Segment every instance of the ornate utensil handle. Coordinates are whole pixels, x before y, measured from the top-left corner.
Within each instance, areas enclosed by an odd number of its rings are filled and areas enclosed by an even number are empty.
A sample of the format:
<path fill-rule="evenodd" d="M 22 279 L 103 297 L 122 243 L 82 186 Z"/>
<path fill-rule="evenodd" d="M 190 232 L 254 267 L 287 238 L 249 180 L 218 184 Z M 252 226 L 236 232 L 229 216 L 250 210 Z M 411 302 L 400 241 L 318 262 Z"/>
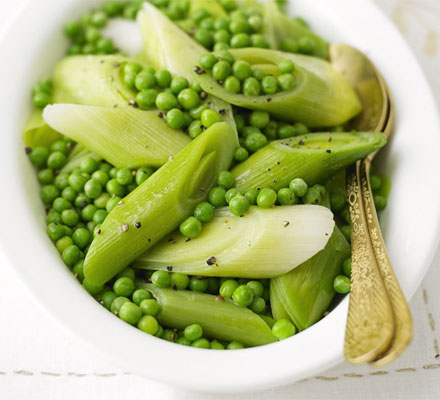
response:
<path fill-rule="evenodd" d="M 345 334 L 344 355 L 348 362 L 358 364 L 373 361 L 388 348 L 393 336 L 394 328 L 394 321 L 391 306 L 382 277 L 377 264 L 375 255 L 369 235 L 364 209 L 360 183 L 360 175 L 361 161 L 348 170 L 347 195 L 349 206 L 351 226 L 352 266 L 351 284 L 348 317 Z"/>
<path fill-rule="evenodd" d="M 371 164 L 368 158 L 362 162 L 360 173 L 362 195 L 366 219 L 373 249 L 381 275 L 391 303 L 395 324 L 395 330 L 391 345 L 383 354 L 379 355 L 379 359 L 372 363 L 376 366 L 382 366 L 392 361 L 398 357 L 408 345 L 412 338 L 413 332 L 412 320 L 408 305 L 397 280 L 388 256 L 381 232 L 370 184 L 370 168 Z"/>

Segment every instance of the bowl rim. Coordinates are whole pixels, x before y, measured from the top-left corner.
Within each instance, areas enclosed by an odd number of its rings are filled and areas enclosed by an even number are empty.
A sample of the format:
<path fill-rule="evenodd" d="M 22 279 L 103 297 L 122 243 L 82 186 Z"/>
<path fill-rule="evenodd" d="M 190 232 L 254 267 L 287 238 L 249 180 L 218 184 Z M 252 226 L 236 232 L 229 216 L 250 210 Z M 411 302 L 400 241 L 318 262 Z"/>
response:
<path fill-rule="evenodd" d="M 90 348 L 131 371 L 163 382 L 197 390 L 224 392 L 255 390 L 288 383 L 313 375 L 341 362 L 345 321 L 348 308 L 348 296 L 325 318 L 292 339 L 260 347 L 231 352 L 214 352 L 175 345 L 145 334 L 112 317 L 84 291 L 66 268 L 61 268 L 57 252 L 43 234 L 43 218 L 35 218 L 35 211 L 41 209 L 32 193 L 37 187 L 35 183 L 23 184 L 23 178 L 32 171 L 31 167 L 22 163 L 24 157 L 17 138 L 5 136 L 6 145 L 0 148 L 0 163 L 10 175 L 4 191 L 10 195 L 0 197 L 0 207 L 3 224 L 0 225 L 0 252 L 15 274 L 26 286 L 38 304 L 62 326 Z M 299 13 L 310 17 L 318 25 L 327 19 L 337 21 L 351 18 L 349 23 L 351 31 L 360 30 L 350 40 L 369 53 L 384 75 L 393 92 L 400 83 L 395 74 L 396 65 L 407 72 L 408 80 L 405 84 L 417 86 L 417 94 L 424 99 L 423 108 L 413 104 L 430 135 L 431 144 L 425 153 L 434 154 L 440 150 L 440 131 L 436 106 L 425 78 L 411 51 L 398 31 L 370 0 L 361 0 L 348 3 L 344 0 L 296 0 L 295 6 Z M 55 21 L 69 9 L 73 10 L 79 2 L 75 0 L 65 0 L 62 7 L 54 0 L 42 0 L 35 2 L 27 0 L 0 36 L 0 52 L 13 61 L 5 66 L 6 72 L 0 78 L 5 94 L 10 96 L 14 87 L 21 87 L 18 78 L 7 73 L 15 72 L 21 78 L 27 70 L 21 65 L 14 51 L 29 49 L 24 41 L 23 27 L 38 37 L 43 38 L 35 29 L 41 26 L 38 17 L 47 17 L 47 10 L 52 8 L 49 19 Z M 407 298 L 412 296 L 426 273 L 436 249 L 440 230 L 440 210 L 429 209 L 430 225 L 425 229 L 428 234 L 411 282 L 402 285 Z M 13 99 L 0 108 L 0 115 L 6 123 L 6 133 L 22 114 L 19 100 Z M 392 46 L 399 56 L 400 66 L 394 59 L 385 64 L 382 60 L 385 51 Z M 432 204 L 440 201 L 440 184 L 433 181 Z M 45 268 L 38 269 L 29 267 L 37 258 L 45 262 Z M 377 21 L 371 27 L 359 22 L 365 20 Z M 23 250 L 20 240 L 27 240 L 28 251 Z M 400 118 L 403 124 L 408 116 L 400 114 Z M 125 342 L 115 345 L 121 336 Z M 292 363 L 287 354 L 295 357 Z M 11 208 L 20 212 L 8 212 Z M 63 283 L 56 286 L 52 282 Z"/>

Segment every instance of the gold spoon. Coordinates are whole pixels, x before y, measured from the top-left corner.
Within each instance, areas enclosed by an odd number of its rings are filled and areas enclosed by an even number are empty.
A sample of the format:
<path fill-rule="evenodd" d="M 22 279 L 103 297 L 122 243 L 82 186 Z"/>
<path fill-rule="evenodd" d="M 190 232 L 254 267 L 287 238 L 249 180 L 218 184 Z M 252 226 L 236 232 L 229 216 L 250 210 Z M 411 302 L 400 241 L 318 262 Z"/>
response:
<path fill-rule="evenodd" d="M 349 204 L 351 227 L 352 251 L 352 279 L 350 294 L 350 299 L 344 346 L 344 356 L 348 361 L 356 364 L 373 361 L 386 351 L 390 344 L 394 334 L 395 324 L 390 301 L 381 274 L 370 237 L 361 188 L 361 176 L 362 162 L 358 161 L 349 171 L 348 178 L 347 196 Z M 333 66 L 341 72 L 353 86 L 357 92 L 363 105 L 363 111 L 351 124 L 351 129 L 382 131 L 389 112 L 389 105 L 386 91 L 381 83 L 371 62 L 360 52 L 350 46 L 342 44 L 333 44 L 330 48 L 330 58 Z"/>
<path fill-rule="evenodd" d="M 379 267 L 392 307 L 395 325 L 395 332 L 389 348 L 375 360 L 372 364 L 377 367 L 385 365 L 391 362 L 401 354 L 411 341 L 413 333 L 412 319 L 408 305 L 396 278 L 385 247 L 375 207 L 370 184 L 370 171 L 372 162 L 377 153 L 375 152 L 366 157 L 363 161 L 361 167 L 361 182 L 362 194 L 369 233 L 373 248 Z M 388 120 L 383 130 L 384 134 L 387 139 L 390 137 L 394 123 L 394 107 L 392 98 L 389 89 L 380 73 L 376 71 L 381 84 L 385 89 L 387 93 L 389 108 Z"/>

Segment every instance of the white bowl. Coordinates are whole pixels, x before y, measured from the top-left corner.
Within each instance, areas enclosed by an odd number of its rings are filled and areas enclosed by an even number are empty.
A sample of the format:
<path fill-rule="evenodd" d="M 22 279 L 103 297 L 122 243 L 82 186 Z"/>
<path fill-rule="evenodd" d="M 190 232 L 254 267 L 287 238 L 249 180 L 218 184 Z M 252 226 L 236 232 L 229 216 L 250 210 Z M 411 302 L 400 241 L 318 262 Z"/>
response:
<path fill-rule="evenodd" d="M 149 336 L 117 319 L 86 293 L 63 264 L 45 232 L 44 214 L 33 169 L 26 158 L 20 135 L 31 107 L 30 88 L 39 78 L 49 75 L 54 64 L 65 52 L 65 44 L 61 29 L 63 22 L 79 15 L 94 2 L 83 0 L 41 0 L 28 2 L 0 40 L 0 53 L 2 57 L 0 80 L 1 94 L 0 118 L 2 122 L 0 154 L 0 163 L 3 173 L 0 234 L 1 249 L 7 261 L 38 302 L 68 330 L 92 348 L 131 371 L 160 381 L 200 390 L 219 391 L 255 390 L 290 382 L 313 375 L 342 361 L 343 340 L 348 301 L 348 297 L 328 316 L 307 330 L 287 340 L 266 346 L 236 351 L 217 352 L 180 346 Z M 397 113 L 395 134 L 382 157 L 382 169 L 392 176 L 393 186 L 388 207 L 382 216 L 385 238 L 393 265 L 406 296 L 410 298 L 420 283 L 430 264 L 439 234 L 440 210 L 440 186 L 437 159 L 440 153 L 440 139 L 436 108 L 427 83 L 416 61 L 399 33 L 371 2 L 366 0 L 295 0 L 293 11 L 309 20 L 317 31 L 332 40 L 351 43 L 366 52 L 384 74 L 395 100 Z"/>

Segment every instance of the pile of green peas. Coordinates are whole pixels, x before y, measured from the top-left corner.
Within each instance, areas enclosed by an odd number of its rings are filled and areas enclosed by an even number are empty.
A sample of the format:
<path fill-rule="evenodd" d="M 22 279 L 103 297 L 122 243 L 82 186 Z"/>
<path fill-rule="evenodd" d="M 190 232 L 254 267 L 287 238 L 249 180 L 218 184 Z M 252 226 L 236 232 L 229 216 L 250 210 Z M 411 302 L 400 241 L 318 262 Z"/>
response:
<path fill-rule="evenodd" d="M 224 50 L 230 48 L 242 48 L 246 47 L 269 48 L 269 43 L 261 33 L 263 28 L 263 20 L 259 9 L 250 8 L 244 11 L 237 9 L 237 3 L 233 0 L 225 0 L 220 3 L 228 14 L 227 17 L 214 18 L 209 11 L 203 8 L 196 10 L 193 14 L 191 20 L 182 25 L 182 28 L 192 35 L 197 42 L 209 50 Z"/>
<path fill-rule="evenodd" d="M 137 92 L 135 99 L 135 105 L 144 110 L 151 109 L 159 109 L 169 127 L 173 129 L 181 129 L 186 130 L 192 139 L 198 136 L 206 129 L 215 123 L 223 120 L 222 114 L 210 108 L 204 100 L 207 96 L 196 82 L 192 86 L 185 77 L 173 77 L 168 70 L 156 70 L 150 66 L 142 67 L 138 62 L 128 62 L 123 67 L 123 80 L 126 85 Z"/>
<path fill-rule="evenodd" d="M 310 132 L 307 126 L 299 122 L 291 124 L 273 119 L 267 111 L 260 110 L 256 110 L 249 112 L 242 109 L 236 108 L 234 114 L 234 118 L 239 136 L 240 146 L 234 151 L 234 160 L 237 162 L 243 162 L 253 153 L 261 149 L 270 141 L 281 139 L 286 139 L 295 136 L 304 135 Z"/>
<path fill-rule="evenodd" d="M 209 71 L 212 77 L 223 86 L 226 91 L 235 94 L 241 94 L 254 97 L 262 95 L 271 95 L 283 91 L 288 91 L 294 89 L 296 85 L 296 79 L 294 74 L 295 66 L 291 60 L 287 59 L 283 59 L 278 63 L 276 74 L 266 74 L 264 70 L 257 67 L 253 67 L 247 62 L 243 60 L 238 60 L 227 50 L 221 50 L 210 53 L 205 53 L 200 56 L 199 63 L 200 67 L 205 71 Z"/>
<path fill-rule="evenodd" d="M 48 235 L 55 244 L 66 265 L 83 279 L 83 260 L 94 235 L 99 234 L 99 227 L 104 221 L 107 215 L 121 200 L 124 196 L 132 191 L 152 175 L 154 170 L 148 167 L 131 170 L 127 168 L 118 169 L 105 162 L 89 157 L 83 158 L 80 163 L 80 167 L 68 172 L 63 172 L 63 168 L 67 165 L 74 142 L 67 138 L 53 142 L 50 147 L 39 146 L 32 149 L 27 149 L 31 161 L 38 170 L 37 175 L 38 180 L 41 185 L 41 199 L 46 206 L 47 214 L 46 218 Z M 90 292 L 94 290 L 85 280 L 84 285 Z"/>
<path fill-rule="evenodd" d="M 52 79 L 48 78 L 42 80 L 35 85 L 32 91 L 32 97 L 34 106 L 41 109 L 45 107 L 50 103 L 52 99 L 53 84 Z"/>

